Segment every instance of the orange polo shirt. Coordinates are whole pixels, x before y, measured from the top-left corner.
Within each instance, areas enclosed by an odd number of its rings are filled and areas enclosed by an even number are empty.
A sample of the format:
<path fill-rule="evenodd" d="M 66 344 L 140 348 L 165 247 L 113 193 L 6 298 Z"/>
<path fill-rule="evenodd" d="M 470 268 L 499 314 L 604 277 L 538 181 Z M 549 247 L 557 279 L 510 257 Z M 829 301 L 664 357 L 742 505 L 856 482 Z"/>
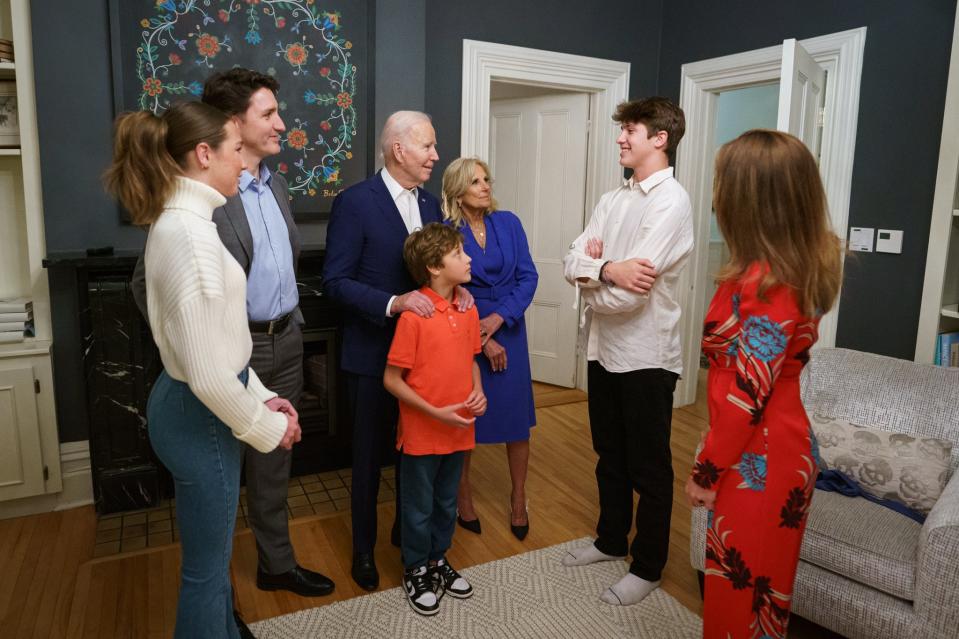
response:
<path fill-rule="evenodd" d="M 465 402 L 473 387 L 472 369 L 475 355 L 481 351 L 481 344 L 478 312 L 474 307 L 462 313 L 431 289 L 425 286 L 419 290 L 433 301 L 435 309 L 431 318 L 421 317 L 410 311 L 401 313 L 387 360 L 388 364 L 405 369 L 404 380 L 424 400 L 436 407 Z M 410 455 L 446 454 L 475 448 L 474 425 L 464 428 L 449 426 L 400 401 L 397 448 Z M 460 414 L 471 416 L 465 409 Z"/>

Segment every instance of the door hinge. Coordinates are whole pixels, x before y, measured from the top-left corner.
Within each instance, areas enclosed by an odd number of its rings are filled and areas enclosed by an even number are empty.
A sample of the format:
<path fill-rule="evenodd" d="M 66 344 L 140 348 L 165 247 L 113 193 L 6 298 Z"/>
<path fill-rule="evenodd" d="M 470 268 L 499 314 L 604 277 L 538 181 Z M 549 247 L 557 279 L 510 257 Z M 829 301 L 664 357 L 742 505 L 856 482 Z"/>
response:
<path fill-rule="evenodd" d="M 41 390 L 40 389 L 40 384 L 39 380 L 35 379 L 34 382 L 34 386 L 35 392 L 36 394 L 40 394 Z"/>
<path fill-rule="evenodd" d="M 818 110 L 816 125 L 820 128 L 824 126 L 825 115 L 825 111 L 824 107 L 820 107 Z"/>
<path fill-rule="evenodd" d="M 45 481 L 49 481 L 49 470 L 48 466 L 45 465 L 43 468 L 43 477 Z"/>

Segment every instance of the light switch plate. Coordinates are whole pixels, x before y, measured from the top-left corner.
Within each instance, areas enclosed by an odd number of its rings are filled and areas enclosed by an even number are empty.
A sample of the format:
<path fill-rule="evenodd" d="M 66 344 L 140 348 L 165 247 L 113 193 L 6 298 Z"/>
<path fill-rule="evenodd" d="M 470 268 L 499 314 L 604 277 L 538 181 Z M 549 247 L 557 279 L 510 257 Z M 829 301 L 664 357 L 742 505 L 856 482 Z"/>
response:
<path fill-rule="evenodd" d="M 849 246 L 851 251 L 868 252 L 873 252 L 874 228 L 858 227 L 850 227 Z"/>
<path fill-rule="evenodd" d="M 876 252 L 880 252 L 898 254 L 902 254 L 903 231 L 899 230 L 877 229 Z"/>

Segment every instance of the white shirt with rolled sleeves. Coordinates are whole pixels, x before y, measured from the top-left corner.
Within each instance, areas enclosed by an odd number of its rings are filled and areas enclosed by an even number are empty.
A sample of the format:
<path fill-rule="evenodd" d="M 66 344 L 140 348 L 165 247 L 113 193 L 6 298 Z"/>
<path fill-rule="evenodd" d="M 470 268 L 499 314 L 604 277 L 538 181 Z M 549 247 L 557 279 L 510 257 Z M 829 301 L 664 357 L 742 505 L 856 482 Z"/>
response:
<path fill-rule="evenodd" d="M 585 230 L 573 243 L 564 260 L 565 278 L 580 289 L 586 309 L 583 327 L 588 333 L 587 356 L 590 361 L 598 361 L 607 371 L 618 373 L 659 367 L 682 375 L 682 358 L 679 325 L 681 311 L 678 301 L 679 277 L 692 251 L 694 235 L 690 200 L 685 190 L 673 177 L 673 168 L 669 167 L 652 174 L 642 181 L 626 180 L 623 186 L 602 196 Z M 603 284 L 599 280 L 601 266 L 608 261 L 620 261 L 632 258 L 647 258 L 659 273 L 648 295 L 642 295 L 620 288 Z M 586 243 L 593 237 L 603 241 L 603 255 L 598 259 L 590 258 L 585 251 Z M 588 278 L 587 283 L 579 282 L 578 278 Z"/>

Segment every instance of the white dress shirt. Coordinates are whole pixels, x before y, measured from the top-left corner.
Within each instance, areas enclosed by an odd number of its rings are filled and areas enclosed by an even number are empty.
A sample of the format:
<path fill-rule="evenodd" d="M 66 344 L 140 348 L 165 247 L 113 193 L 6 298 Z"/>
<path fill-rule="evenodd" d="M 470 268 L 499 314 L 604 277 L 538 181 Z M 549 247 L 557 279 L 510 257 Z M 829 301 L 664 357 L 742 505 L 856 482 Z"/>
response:
<path fill-rule="evenodd" d="M 687 193 L 673 177 L 673 167 L 667 167 L 638 182 L 630 178 L 622 187 L 602 195 L 584 232 L 574 241 L 564 261 L 565 278 L 580 288 L 586 306 L 584 328 L 588 333 L 587 358 L 592 361 L 597 361 L 608 371 L 617 373 L 652 368 L 660 368 L 682 374 L 682 362 L 679 326 L 678 279 L 692 250 L 694 237 L 690 201 Z M 630 258 L 647 258 L 659 273 L 648 295 L 642 295 L 599 282 L 601 266 L 608 261 L 621 261 Z M 603 243 L 603 255 L 598 259 L 590 258 L 584 251 L 589 238 L 600 238 Z M 586 283 L 578 282 L 578 278 L 589 278 Z"/>
<path fill-rule="evenodd" d="M 380 174 L 399 212 L 409 234 L 423 227 L 422 220 L 417 201 L 418 195 L 416 187 L 405 189 L 389 173 L 384 166 Z M 396 296 L 390 296 L 386 309 L 386 317 L 392 317 L 391 308 Z"/>

